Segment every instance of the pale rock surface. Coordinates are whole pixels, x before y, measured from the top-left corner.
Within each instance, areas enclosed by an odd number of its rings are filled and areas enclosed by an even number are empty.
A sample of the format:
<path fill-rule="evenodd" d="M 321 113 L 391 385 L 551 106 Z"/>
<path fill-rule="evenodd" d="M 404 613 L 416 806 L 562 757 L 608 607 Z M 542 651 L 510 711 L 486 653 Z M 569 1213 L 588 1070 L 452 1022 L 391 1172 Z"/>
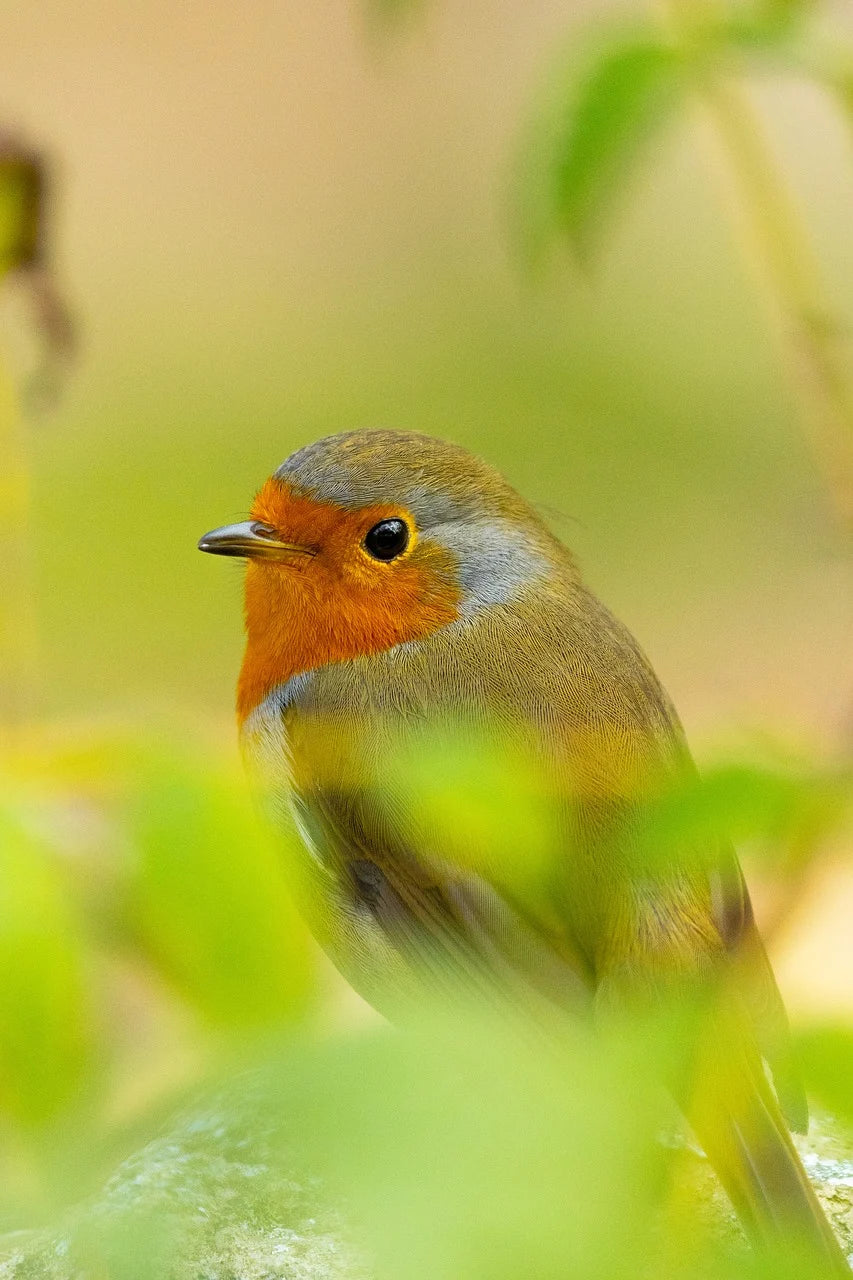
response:
<path fill-rule="evenodd" d="M 234 1105 L 234 1095 L 221 1097 L 175 1121 L 168 1132 L 122 1163 L 99 1194 L 70 1213 L 58 1228 L 13 1234 L 0 1239 L 0 1280 L 181 1280 L 368 1280 L 371 1271 L 341 1213 L 330 1208 L 323 1184 L 294 1163 L 292 1175 L 283 1171 L 281 1128 L 272 1124 L 265 1132 L 256 1107 Z M 820 1197 L 846 1251 L 853 1255 L 853 1148 L 830 1121 L 818 1117 L 808 1138 L 799 1140 L 801 1153 Z M 734 1217 L 705 1159 L 697 1155 L 688 1157 L 694 1169 L 701 1215 L 724 1235 L 739 1233 Z"/>

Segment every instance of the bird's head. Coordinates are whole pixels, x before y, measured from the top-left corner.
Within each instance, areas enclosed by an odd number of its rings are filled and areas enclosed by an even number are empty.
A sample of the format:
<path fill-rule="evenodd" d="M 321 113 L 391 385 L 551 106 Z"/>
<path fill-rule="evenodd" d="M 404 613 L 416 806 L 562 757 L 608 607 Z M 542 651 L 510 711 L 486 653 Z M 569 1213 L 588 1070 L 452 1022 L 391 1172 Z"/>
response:
<path fill-rule="evenodd" d="M 361 658 L 423 637 L 484 610 L 516 601 L 533 583 L 552 572 L 560 557 L 555 542 L 536 513 L 494 469 L 459 446 L 417 434 L 366 430 L 331 436 L 299 450 L 280 466 L 257 493 L 248 521 L 214 530 L 199 541 L 200 550 L 246 559 L 246 621 L 248 645 L 238 696 L 240 714 L 247 715 L 271 688 L 293 675 L 331 663 Z"/>

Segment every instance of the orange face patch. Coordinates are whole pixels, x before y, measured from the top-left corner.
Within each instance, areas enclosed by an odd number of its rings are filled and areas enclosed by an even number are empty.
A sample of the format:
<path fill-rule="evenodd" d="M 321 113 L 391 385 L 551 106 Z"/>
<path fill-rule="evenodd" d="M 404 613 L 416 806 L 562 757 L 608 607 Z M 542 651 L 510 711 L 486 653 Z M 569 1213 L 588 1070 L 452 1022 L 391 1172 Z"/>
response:
<path fill-rule="evenodd" d="M 282 540 L 313 549 L 312 557 L 296 555 L 286 561 L 250 560 L 247 567 L 245 601 L 247 646 L 238 686 L 238 715 L 241 720 L 278 684 L 303 671 L 381 651 L 432 632 L 457 618 L 459 595 L 453 556 L 439 547 L 418 546 L 415 525 L 410 513 L 388 504 L 351 511 L 302 496 L 274 478 L 267 481 L 253 503 L 252 518 L 272 527 Z M 379 520 L 402 517 L 413 534 L 403 555 L 387 563 L 373 559 L 363 547 L 364 536 Z"/>

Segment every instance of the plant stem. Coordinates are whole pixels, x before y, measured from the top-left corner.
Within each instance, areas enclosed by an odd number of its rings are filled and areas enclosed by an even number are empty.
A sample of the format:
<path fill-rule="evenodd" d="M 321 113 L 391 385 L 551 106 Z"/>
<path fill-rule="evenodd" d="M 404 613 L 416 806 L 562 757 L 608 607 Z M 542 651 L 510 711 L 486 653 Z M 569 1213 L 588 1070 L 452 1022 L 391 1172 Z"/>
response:
<path fill-rule="evenodd" d="M 772 158 L 750 103 L 735 85 L 715 79 L 705 87 L 705 97 L 728 152 L 781 303 L 800 374 L 796 381 L 801 387 L 816 446 L 822 458 L 826 482 L 837 518 L 849 529 L 853 529 L 853 396 L 842 324 L 827 293 L 793 202 Z"/>
<path fill-rule="evenodd" d="M 0 371 L 0 748 L 12 744 L 32 714 L 37 662 L 37 636 L 31 542 L 30 507 L 30 480 L 25 437 L 16 394 L 10 379 Z"/>
<path fill-rule="evenodd" d="M 752 103 L 737 81 L 716 58 L 702 57 L 703 28 L 717 16 L 714 4 L 697 5 L 694 0 L 673 0 L 669 7 L 680 40 L 695 66 L 697 90 L 725 149 L 754 242 L 764 262 L 787 332 L 787 341 L 793 353 L 793 379 L 821 464 L 835 517 L 846 531 L 853 531 L 853 382 L 846 331 L 825 285 L 800 213 Z"/>

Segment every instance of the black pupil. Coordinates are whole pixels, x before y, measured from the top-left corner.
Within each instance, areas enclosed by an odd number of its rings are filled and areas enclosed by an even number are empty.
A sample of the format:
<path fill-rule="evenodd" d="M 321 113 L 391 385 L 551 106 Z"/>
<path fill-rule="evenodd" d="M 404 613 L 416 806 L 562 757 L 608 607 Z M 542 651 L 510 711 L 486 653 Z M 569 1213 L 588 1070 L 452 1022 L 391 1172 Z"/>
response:
<path fill-rule="evenodd" d="M 367 534 L 364 540 L 364 546 L 371 556 L 381 561 L 390 561 L 399 555 L 406 549 L 409 539 L 409 531 L 404 521 L 399 519 L 390 519 L 381 522 L 374 526 Z"/>

